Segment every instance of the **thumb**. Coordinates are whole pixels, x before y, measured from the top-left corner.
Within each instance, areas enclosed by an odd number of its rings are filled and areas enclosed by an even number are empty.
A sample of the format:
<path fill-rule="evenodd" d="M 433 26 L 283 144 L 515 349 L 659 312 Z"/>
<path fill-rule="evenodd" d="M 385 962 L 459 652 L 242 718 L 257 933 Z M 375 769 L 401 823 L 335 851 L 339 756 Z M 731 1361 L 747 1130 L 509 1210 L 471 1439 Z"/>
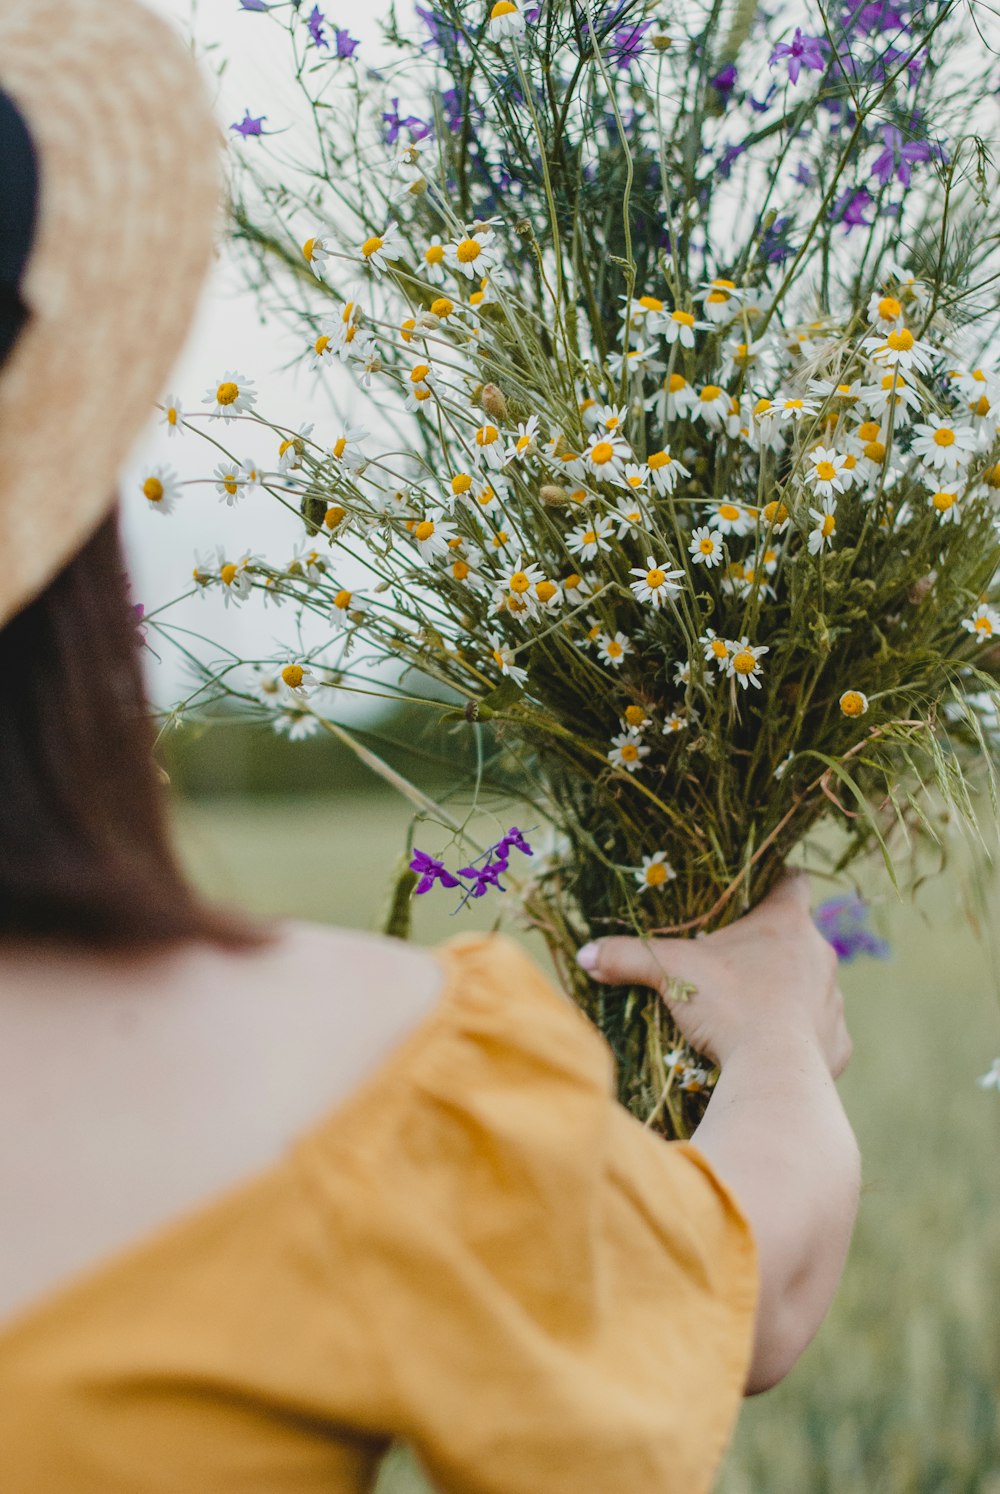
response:
<path fill-rule="evenodd" d="M 578 951 L 577 962 L 594 979 L 606 984 L 647 986 L 663 994 L 671 979 L 696 982 L 701 966 L 701 953 L 694 940 L 674 939 L 644 939 L 626 936 L 612 936 L 587 944 Z"/>

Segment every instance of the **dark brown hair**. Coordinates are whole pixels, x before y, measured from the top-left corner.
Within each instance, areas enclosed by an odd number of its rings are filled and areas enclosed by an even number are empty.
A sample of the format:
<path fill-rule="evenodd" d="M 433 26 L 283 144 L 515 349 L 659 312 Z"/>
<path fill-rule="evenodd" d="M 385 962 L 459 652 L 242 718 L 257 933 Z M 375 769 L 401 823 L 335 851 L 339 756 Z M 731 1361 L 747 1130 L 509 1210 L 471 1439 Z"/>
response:
<path fill-rule="evenodd" d="M 106 521 L 48 588 L 0 631 L 0 936 L 65 939 L 113 949 L 203 939 L 238 947 L 264 942 L 271 934 L 246 918 L 209 907 L 188 885 L 170 844 L 163 786 L 153 756 L 153 731 L 145 697 L 139 657 L 142 641 L 129 594 L 116 514 Z"/>

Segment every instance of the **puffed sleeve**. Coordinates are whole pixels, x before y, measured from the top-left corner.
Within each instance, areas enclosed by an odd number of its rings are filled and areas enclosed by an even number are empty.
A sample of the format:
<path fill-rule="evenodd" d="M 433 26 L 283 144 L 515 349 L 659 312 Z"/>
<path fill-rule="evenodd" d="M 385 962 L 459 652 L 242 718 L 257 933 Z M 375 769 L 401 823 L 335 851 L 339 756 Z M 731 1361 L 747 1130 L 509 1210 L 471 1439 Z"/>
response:
<path fill-rule="evenodd" d="M 748 1225 L 725 1188 L 693 1145 L 664 1143 L 634 1120 L 612 1098 L 613 1060 L 602 1037 L 517 946 L 503 938 L 468 936 L 441 947 L 447 992 L 431 1020 L 311 1138 L 300 1159 L 310 1170 L 310 1190 L 337 1245 L 341 1290 L 349 1278 L 352 1322 L 366 1344 L 365 1417 L 370 1428 L 410 1442 L 440 1494 L 695 1494 L 709 1490 L 740 1406 L 751 1350 L 757 1284 L 755 1251 Z"/>

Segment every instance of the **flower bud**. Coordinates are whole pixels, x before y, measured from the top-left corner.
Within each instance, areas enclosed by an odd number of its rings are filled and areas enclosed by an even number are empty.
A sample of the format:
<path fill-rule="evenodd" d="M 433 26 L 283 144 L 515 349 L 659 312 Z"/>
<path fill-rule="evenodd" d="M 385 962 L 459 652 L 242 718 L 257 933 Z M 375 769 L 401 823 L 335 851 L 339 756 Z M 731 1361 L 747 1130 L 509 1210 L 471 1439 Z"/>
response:
<path fill-rule="evenodd" d="M 568 502 L 571 494 L 567 488 L 554 484 L 547 484 L 540 488 L 539 495 L 542 501 L 548 506 L 560 506 Z"/>
<path fill-rule="evenodd" d="M 507 400 L 502 390 L 495 383 L 489 383 L 483 386 L 480 395 L 480 403 L 485 412 L 496 420 L 503 420 L 507 418 L 508 411 Z"/>

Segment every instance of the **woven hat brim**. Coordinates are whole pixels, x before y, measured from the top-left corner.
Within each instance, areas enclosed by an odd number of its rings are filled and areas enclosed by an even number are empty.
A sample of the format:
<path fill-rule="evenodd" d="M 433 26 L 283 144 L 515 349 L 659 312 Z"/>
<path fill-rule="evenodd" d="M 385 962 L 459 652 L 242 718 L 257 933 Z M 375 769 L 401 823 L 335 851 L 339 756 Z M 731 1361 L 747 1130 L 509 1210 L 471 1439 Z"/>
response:
<path fill-rule="evenodd" d="M 27 122 L 39 159 L 40 193 L 36 234 L 22 289 L 30 317 L 0 375 L 0 626 L 33 599 L 84 543 L 114 504 L 120 467 L 147 419 L 183 344 L 211 258 L 220 204 L 220 142 L 201 75 L 178 35 L 133 0 L 0 0 L 0 87 L 12 98 Z"/>

